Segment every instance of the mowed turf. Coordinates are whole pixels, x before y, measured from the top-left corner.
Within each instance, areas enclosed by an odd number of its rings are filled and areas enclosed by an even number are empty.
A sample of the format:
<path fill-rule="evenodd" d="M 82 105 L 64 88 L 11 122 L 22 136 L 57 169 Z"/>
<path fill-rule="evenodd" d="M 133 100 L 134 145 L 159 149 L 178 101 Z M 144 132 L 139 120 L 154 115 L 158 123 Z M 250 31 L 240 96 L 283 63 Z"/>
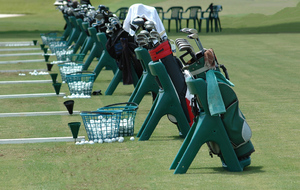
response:
<path fill-rule="evenodd" d="M 300 102 L 298 96 L 300 92 L 298 72 L 299 68 L 299 45 L 300 33 L 295 24 L 285 24 L 294 22 L 295 15 L 294 11 L 299 10 L 299 6 L 276 10 L 281 12 L 284 22 L 276 21 L 275 16 L 269 12 L 265 25 L 259 20 L 255 23 L 259 15 L 237 15 L 235 24 L 230 25 L 227 19 L 230 15 L 225 17 L 222 23 L 224 31 L 220 33 L 207 34 L 201 33 L 200 38 L 204 47 L 214 49 L 219 62 L 227 67 L 231 81 L 235 84 L 234 89 L 240 101 L 240 108 L 245 116 L 253 132 L 252 141 L 256 150 L 251 157 L 253 163 L 242 172 L 228 172 L 221 167 L 221 163 L 218 157 L 210 158 L 206 145 L 201 148 L 186 174 L 176 176 L 169 168 L 183 141 L 178 135 L 176 127 L 165 117 L 160 121 L 149 141 L 130 141 L 128 136 L 123 143 L 110 143 L 78 146 L 71 142 L 65 143 L 48 143 L 5 145 L 0 145 L 0 157 L 1 163 L 0 178 L 1 188 L 6 189 L 273 189 L 296 189 L 300 186 L 299 135 L 299 107 Z M 32 117 L 0 118 L 0 139 L 38 137 L 71 136 L 67 123 L 74 121 L 81 121 L 81 117 L 77 115 L 70 116 L 48 116 Z M 59 97 L 41 98 L 0 99 L 1 113 L 42 111 L 66 111 L 63 103 L 66 99 Z M 93 110 L 109 104 L 128 101 L 130 95 L 133 90 L 133 86 L 120 84 L 112 96 L 94 96 L 90 99 L 75 99 L 75 105 L 74 110 L 82 111 L 87 110 Z M 1 94 L 22 93 L 54 92 L 53 85 L 49 84 L 0 85 Z M 135 135 L 140 128 L 151 107 L 152 99 L 150 94 L 145 96 L 138 109 L 135 124 Z M 15 32 L 16 38 L 11 34 L 3 32 L 0 38 L 6 41 L 29 41 L 33 39 L 39 39 L 39 31 L 30 31 L 25 33 L 26 37 L 22 37 L 23 32 Z M 93 90 L 100 90 L 104 93 L 113 76 L 111 71 L 103 70 L 95 82 Z M 26 71 L 26 76 L 20 76 L 16 73 L 1 74 L 1 81 L 22 80 L 50 80 L 51 76 L 31 76 Z M 37 69 L 46 68 L 45 62 L 35 63 L 0 65 L 1 70 L 14 69 Z M 43 6 L 58 18 L 62 20 L 60 13 L 53 11 L 52 1 L 44 1 L 51 4 Z M 185 37 L 185 34 L 175 33 L 173 29 L 168 37 L 172 39 Z M 79 130 L 79 135 L 87 136 L 83 124 Z M 63 83 L 61 91 L 68 93 L 68 86 Z M 89 70 L 93 70 L 98 61 L 94 60 Z M 243 4 L 235 4 L 236 9 L 243 8 Z M 44 27 L 46 21 L 36 18 Z M 245 27 L 237 23 L 244 23 L 252 23 Z M 54 66 L 52 72 L 58 72 L 58 67 Z M 5 58 L 6 61 L 20 58 Z M 275 5 L 269 3 L 269 8 Z M 196 49 L 195 43 L 190 41 L 193 45 Z M 183 52 L 177 52 L 178 56 Z"/>

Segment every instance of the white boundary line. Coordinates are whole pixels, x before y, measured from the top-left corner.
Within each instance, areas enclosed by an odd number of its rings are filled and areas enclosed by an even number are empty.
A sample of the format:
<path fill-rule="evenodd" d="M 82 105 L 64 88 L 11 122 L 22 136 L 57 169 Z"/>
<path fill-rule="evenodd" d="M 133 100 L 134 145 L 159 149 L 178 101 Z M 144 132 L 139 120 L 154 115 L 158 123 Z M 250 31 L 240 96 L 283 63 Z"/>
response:
<path fill-rule="evenodd" d="M 70 115 L 68 111 L 53 111 L 49 112 L 28 112 L 12 113 L 0 113 L 0 118 L 3 117 L 20 117 L 37 116 L 42 116 L 59 115 Z M 73 114 L 71 115 L 79 115 L 80 113 L 80 111 L 73 111 Z"/>
<path fill-rule="evenodd" d="M 35 59 L 33 60 L 21 60 L 7 61 L 0 61 L 0 64 L 13 64 L 22 63 L 26 63 L 41 62 L 45 62 L 45 59 Z"/>
<path fill-rule="evenodd" d="M 7 139 L 0 139 L 0 144 L 17 144 L 32 143 L 36 143 L 53 142 L 75 142 L 75 140 L 73 137 L 50 137 L 46 138 L 25 138 Z M 76 141 L 83 141 L 85 140 L 85 136 L 78 136 L 78 139 L 77 137 Z"/>
<path fill-rule="evenodd" d="M 4 95 L 0 95 L 0 99 L 16 98 L 27 98 L 40 97 L 44 97 L 59 96 L 63 96 L 67 95 L 65 93 L 61 93 L 58 95 L 55 94 L 57 93 L 39 93 L 37 94 L 20 94 Z"/>
<path fill-rule="evenodd" d="M 26 56 L 41 55 L 42 57 L 43 53 L 39 52 L 37 53 L 23 53 L 9 54 L 0 54 L 0 57 L 9 57 L 22 56 Z"/>
<path fill-rule="evenodd" d="M 47 71 L 47 69 L 25 69 L 21 70 L 0 70 L 0 73 L 6 73 L 21 72 L 30 72 L 35 70 L 38 71 Z"/>
<path fill-rule="evenodd" d="M 52 83 L 52 80 L 24 80 L 22 81 L 0 81 L 0 84 L 27 84 L 42 83 Z"/>
<path fill-rule="evenodd" d="M 0 52 L 13 51 L 30 51 L 37 50 L 41 51 L 41 48 L 7 48 L 9 49 L 5 48 L 7 49 L 0 49 Z"/>

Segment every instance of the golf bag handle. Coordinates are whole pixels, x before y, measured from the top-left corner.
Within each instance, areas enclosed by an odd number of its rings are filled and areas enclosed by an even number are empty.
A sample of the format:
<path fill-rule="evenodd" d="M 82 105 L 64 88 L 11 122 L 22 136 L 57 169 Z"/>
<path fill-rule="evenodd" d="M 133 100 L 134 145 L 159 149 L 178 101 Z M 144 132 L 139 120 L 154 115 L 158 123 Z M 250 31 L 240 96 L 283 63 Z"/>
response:
<path fill-rule="evenodd" d="M 229 77 L 229 75 L 226 68 L 223 64 L 218 65 L 221 67 L 219 68 L 223 68 L 222 69 L 225 74 L 226 79 L 230 80 Z"/>

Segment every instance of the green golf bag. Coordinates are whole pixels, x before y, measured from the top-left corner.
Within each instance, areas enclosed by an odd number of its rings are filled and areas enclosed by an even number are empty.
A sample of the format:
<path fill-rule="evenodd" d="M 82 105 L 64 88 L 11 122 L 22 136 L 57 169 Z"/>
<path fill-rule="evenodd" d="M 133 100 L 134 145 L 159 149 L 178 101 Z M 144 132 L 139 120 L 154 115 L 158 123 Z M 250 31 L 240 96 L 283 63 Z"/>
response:
<path fill-rule="evenodd" d="M 252 153 L 254 152 L 254 148 L 250 139 L 252 135 L 251 129 L 246 121 L 245 117 L 239 108 L 239 102 L 237 97 L 235 93 L 231 87 L 235 86 L 229 81 L 228 74 L 226 68 L 218 64 L 217 59 L 212 49 L 208 49 L 210 50 L 202 51 L 196 54 L 197 60 L 190 60 L 185 68 L 188 69 L 195 79 L 197 78 L 201 78 L 205 80 L 207 85 L 207 90 L 206 94 L 207 98 L 207 102 L 204 103 L 208 105 L 209 113 L 204 113 L 213 116 L 220 117 L 224 126 L 226 131 L 237 157 L 240 161 L 249 158 Z M 222 157 L 222 153 L 218 145 L 214 142 L 207 142 L 211 155 L 214 154 L 218 155 L 221 159 L 224 165 L 226 165 Z M 202 109 L 203 99 L 202 103 L 198 100 L 196 100 L 197 104 L 198 115 L 205 111 Z M 222 67 L 226 77 L 220 72 L 220 67 Z"/>

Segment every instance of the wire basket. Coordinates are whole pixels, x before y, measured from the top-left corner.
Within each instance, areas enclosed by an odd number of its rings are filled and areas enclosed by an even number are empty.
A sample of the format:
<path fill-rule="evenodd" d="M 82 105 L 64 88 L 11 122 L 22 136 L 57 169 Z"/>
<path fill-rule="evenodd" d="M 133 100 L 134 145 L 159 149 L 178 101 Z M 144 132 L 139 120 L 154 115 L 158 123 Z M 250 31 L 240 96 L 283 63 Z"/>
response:
<path fill-rule="evenodd" d="M 59 64 L 58 65 L 61 76 L 62 82 L 65 83 L 66 81 L 66 75 L 69 74 L 77 72 L 82 71 L 83 64 L 80 63 L 70 62 L 69 63 Z"/>
<path fill-rule="evenodd" d="M 115 138 L 118 137 L 119 131 L 119 125 L 122 111 L 118 110 L 114 110 L 110 111 L 84 111 L 80 113 L 88 136 L 89 140 L 98 140 L 102 139 L 102 140 Z"/>
<path fill-rule="evenodd" d="M 62 41 L 63 39 L 63 37 L 57 37 L 57 34 L 55 33 L 51 33 L 43 34 L 44 33 L 40 34 L 42 41 L 43 44 L 48 45 L 49 45 L 50 42 L 57 41 Z"/>
<path fill-rule="evenodd" d="M 69 74 L 66 74 L 66 81 L 68 85 L 71 96 L 75 97 L 75 99 L 78 95 L 79 99 L 81 97 L 91 96 L 93 85 L 95 78 L 95 74 L 94 72 L 84 71 L 80 71 L 82 72 L 77 72 Z"/>
<path fill-rule="evenodd" d="M 83 62 L 83 60 L 85 56 L 85 54 L 74 54 L 74 52 L 73 48 L 69 49 L 67 47 L 63 46 L 59 46 L 54 48 L 55 53 L 58 62 Z"/>
<path fill-rule="evenodd" d="M 107 111 L 112 110 L 120 110 L 122 111 L 119 128 L 119 136 L 133 136 L 134 134 L 134 125 L 136 113 L 139 105 L 133 102 L 123 102 L 125 103 L 120 103 L 108 105 L 104 107 L 98 109 L 98 111 L 107 110 Z"/>
<path fill-rule="evenodd" d="M 56 53 L 56 51 L 59 50 L 55 47 L 64 47 L 62 48 L 66 49 L 68 48 L 67 43 L 67 41 L 53 41 L 49 43 L 49 48 L 52 53 Z"/>

